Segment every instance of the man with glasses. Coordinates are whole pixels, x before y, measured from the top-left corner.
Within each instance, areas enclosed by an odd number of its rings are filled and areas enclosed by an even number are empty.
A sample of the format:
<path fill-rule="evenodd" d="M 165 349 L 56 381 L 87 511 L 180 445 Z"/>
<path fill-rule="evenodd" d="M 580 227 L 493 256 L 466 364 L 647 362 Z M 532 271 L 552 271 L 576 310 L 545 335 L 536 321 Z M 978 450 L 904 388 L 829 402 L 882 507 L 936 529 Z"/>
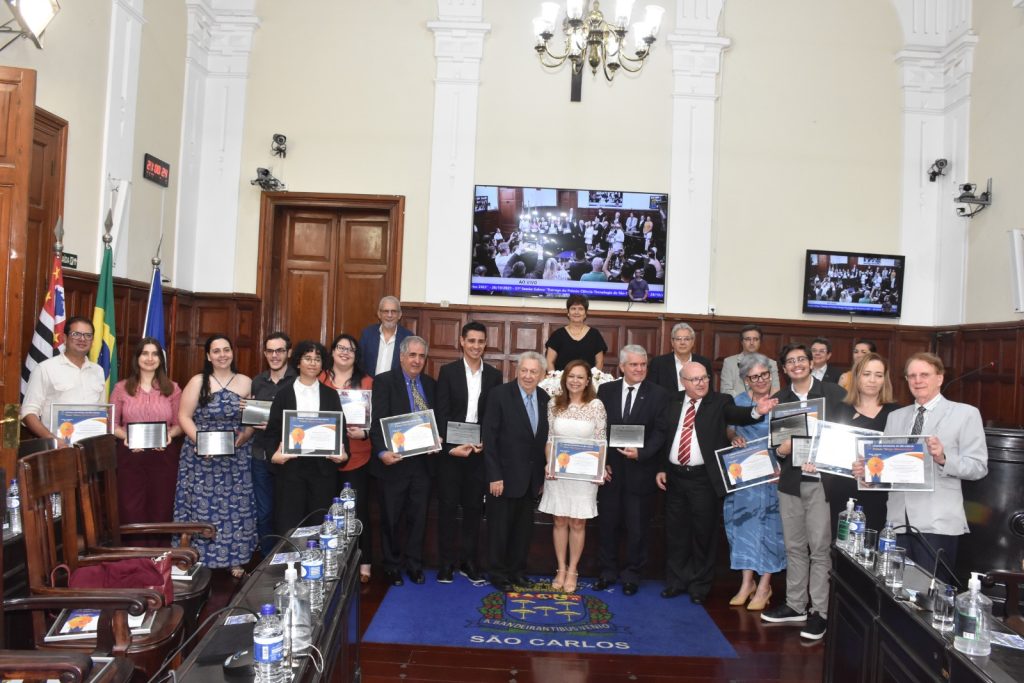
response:
<path fill-rule="evenodd" d="M 260 540 L 260 548 L 264 557 L 269 556 L 277 540 L 267 536 L 273 532 L 274 494 L 274 471 L 269 461 L 272 454 L 276 451 L 278 444 L 268 442 L 265 423 L 251 428 L 255 430 L 250 463 L 257 514 L 257 530 Z M 296 373 L 289 361 L 291 354 L 291 339 L 285 332 L 276 331 L 269 334 L 264 341 L 263 352 L 268 369 L 253 378 L 250 398 L 261 401 L 272 401 L 279 391 L 294 381 Z"/>
<path fill-rule="evenodd" d="M 30 376 L 20 413 L 24 425 L 34 436 L 42 438 L 59 438 L 50 431 L 51 420 L 51 405 L 56 404 L 106 404 L 105 379 L 103 369 L 87 357 L 93 340 L 94 330 L 92 323 L 83 317 L 74 316 L 66 320 L 67 341 L 64 353 L 46 360 L 36 366 Z"/>
<path fill-rule="evenodd" d="M 750 354 L 759 353 L 762 339 L 762 331 L 758 325 L 748 325 L 741 328 L 740 337 L 742 348 L 742 353 L 729 356 L 724 359 L 720 379 L 720 392 L 736 397 L 747 390 L 739 369 L 740 363 L 745 356 Z M 778 366 L 775 360 L 769 359 L 771 378 L 771 389 L 773 393 L 779 391 L 780 385 Z"/>
<path fill-rule="evenodd" d="M 359 339 L 360 365 L 366 373 L 375 376 L 383 372 L 395 370 L 399 364 L 400 348 L 403 340 L 411 336 L 412 332 L 399 324 L 402 314 L 399 298 L 392 296 L 384 296 L 379 303 L 377 313 L 380 324 L 372 324 L 363 329 Z"/>
<path fill-rule="evenodd" d="M 711 391 L 711 376 L 700 362 L 687 362 L 682 369 L 679 382 L 685 387 L 680 400 L 675 401 L 669 411 L 670 424 L 674 426 L 674 433 L 661 470 L 656 476 L 657 486 L 667 492 L 665 506 L 666 546 L 666 585 L 660 596 L 671 599 L 689 591 L 691 602 L 701 605 L 706 599 L 714 579 L 718 528 L 725 488 L 714 451 L 731 445 L 726 432 L 729 425 L 749 425 L 760 421 L 778 401 L 763 396 L 752 409 L 736 406 L 731 396 Z"/>
<path fill-rule="evenodd" d="M 654 358 L 649 364 L 649 379 L 669 391 L 672 396 L 682 393 L 685 389 L 680 380 L 683 364 L 690 362 L 697 362 L 704 366 L 709 377 L 713 378 L 713 370 L 711 360 L 693 352 L 695 344 L 696 335 L 692 327 L 684 322 L 679 322 L 673 326 L 671 333 L 672 352 Z"/>
<path fill-rule="evenodd" d="M 816 379 L 828 383 L 838 384 L 842 373 L 836 368 L 828 364 L 832 354 L 831 343 L 829 339 L 822 337 L 817 337 L 812 342 L 810 347 L 811 361 L 811 375 Z"/>
<path fill-rule="evenodd" d="M 827 493 L 819 475 L 804 474 L 801 468 L 792 466 L 786 459 L 792 454 L 792 442 L 788 439 L 775 450 L 781 461 L 782 472 L 779 482 L 779 506 L 787 555 L 786 588 L 786 603 L 762 612 L 761 620 L 772 623 L 804 623 L 800 636 L 812 640 L 820 640 L 825 633 L 830 569 L 831 516 Z M 781 404 L 817 398 L 825 398 L 825 420 L 835 414 L 846 393 L 838 384 L 822 382 L 812 376 L 810 354 L 804 344 L 792 344 L 785 346 L 779 359 L 791 384 L 774 395 Z"/>

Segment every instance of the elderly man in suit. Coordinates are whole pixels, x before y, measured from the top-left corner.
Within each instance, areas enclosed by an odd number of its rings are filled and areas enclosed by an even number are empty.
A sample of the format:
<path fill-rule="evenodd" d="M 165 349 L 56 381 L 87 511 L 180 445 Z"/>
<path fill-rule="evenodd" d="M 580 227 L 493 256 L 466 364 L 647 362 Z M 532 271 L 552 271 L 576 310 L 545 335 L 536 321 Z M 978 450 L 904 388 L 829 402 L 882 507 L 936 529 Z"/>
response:
<path fill-rule="evenodd" d="M 741 353 L 729 356 L 724 359 L 720 377 L 720 391 L 735 397 L 746 391 L 745 383 L 739 369 L 741 360 L 747 355 L 759 353 L 762 339 L 762 331 L 758 325 L 746 325 L 740 329 L 740 338 L 743 351 Z M 769 369 L 771 376 L 771 389 L 773 393 L 780 390 L 780 380 L 778 366 L 775 360 L 769 359 Z"/>
<path fill-rule="evenodd" d="M 697 335 L 691 325 L 684 322 L 679 322 L 674 325 L 671 332 L 671 343 L 673 352 L 655 357 L 650 363 L 648 379 L 666 389 L 673 396 L 682 393 L 685 388 L 680 381 L 682 367 L 685 363 L 693 361 L 702 364 L 705 368 L 709 377 L 713 378 L 713 369 L 711 360 L 693 352 Z"/>
<path fill-rule="evenodd" d="M 484 466 L 488 486 L 487 509 L 490 582 L 499 590 L 508 591 L 514 586 L 525 585 L 524 571 L 532 533 L 535 500 L 543 484 L 545 459 L 544 449 L 548 434 L 547 406 L 549 397 L 538 385 L 546 370 L 546 359 L 533 351 L 520 354 L 516 379 L 490 391 L 483 423 Z"/>
<path fill-rule="evenodd" d="M 363 329 L 359 339 L 360 365 L 367 374 L 375 376 L 383 372 L 395 370 L 399 364 L 400 347 L 403 340 L 412 335 L 412 332 L 399 324 L 402 314 L 400 300 L 393 296 L 384 296 L 379 303 L 377 313 L 380 324 L 370 325 Z"/>
<path fill-rule="evenodd" d="M 674 402 L 669 412 L 670 424 L 674 426 L 674 435 L 656 480 L 658 487 L 667 492 L 665 508 L 667 569 L 665 589 L 661 592 L 662 598 L 673 598 L 687 591 L 693 604 L 703 604 L 713 583 L 718 524 L 721 513 L 721 499 L 726 493 L 715 451 L 730 445 L 727 433 L 728 425 L 756 424 L 778 401 L 763 397 L 752 409 L 736 406 L 731 396 L 710 391 L 711 378 L 704 365 L 698 362 L 689 362 L 682 367 L 680 379 L 684 387 L 682 400 Z"/>
<path fill-rule="evenodd" d="M 647 544 L 653 498 L 656 490 L 655 477 L 658 471 L 659 457 L 665 444 L 667 425 L 667 411 L 672 396 L 661 387 L 647 380 L 647 352 L 641 345 L 628 345 L 619 350 L 621 379 L 603 384 L 598 391 L 598 397 L 605 406 L 609 433 L 615 425 L 640 425 L 644 430 L 642 447 L 608 448 L 606 464 L 610 477 L 598 491 L 598 507 L 600 575 L 594 587 L 601 591 L 621 577 L 623 593 L 628 596 L 637 593 L 640 576 L 647 560 Z M 624 526 L 627 540 L 625 564 L 620 575 L 618 559 L 619 529 Z"/>
<path fill-rule="evenodd" d="M 425 454 L 409 457 L 389 450 L 383 432 L 380 419 L 431 409 L 435 405 L 436 381 L 423 372 L 428 352 L 428 343 L 419 336 L 409 336 L 400 343 L 400 369 L 381 373 L 375 378 L 372 395 L 372 413 L 371 442 L 374 471 L 381 482 L 382 495 L 381 518 L 383 564 L 386 581 L 395 586 L 403 586 L 401 571 L 404 566 L 410 579 L 417 584 L 424 584 L 423 563 L 423 549 L 433 456 Z M 404 515 L 408 532 L 404 548 L 400 543 L 400 518 Z"/>
<path fill-rule="evenodd" d="M 458 559 L 460 537 L 462 560 L 458 570 L 473 582 L 481 578 L 477 563 L 479 530 L 485 490 L 483 467 L 482 443 L 449 442 L 447 438 L 449 421 L 480 424 L 490 391 L 502 383 L 502 372 L 482 360 L 486 344 L 486 327 L 479 322 L 471 321 L 462 326 L 460 341 L 463 357 L 442 367 L 438 377 L 436 417 L 443 441 L 442 451 L 438 458 L 438 530 L 439 560 L 438 583 L 452 583 Z M 462 508 L 461 532 L 457 514 L 460 504 Z"/>

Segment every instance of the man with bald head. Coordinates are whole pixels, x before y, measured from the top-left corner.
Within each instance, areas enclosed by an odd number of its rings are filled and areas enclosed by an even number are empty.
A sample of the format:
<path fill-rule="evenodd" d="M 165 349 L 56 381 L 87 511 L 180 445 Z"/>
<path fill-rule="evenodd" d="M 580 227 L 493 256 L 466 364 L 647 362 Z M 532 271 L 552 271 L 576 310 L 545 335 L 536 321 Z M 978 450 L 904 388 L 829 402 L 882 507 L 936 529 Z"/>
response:
<path fill-rule="evenodd" d="M 725 488 L 714 452 L 730 445 L 726 432 L 728 425 L 748 425 L 760 421 L 778 401 L 764 397 L 751 409 L 736 406 L 731 396 L 710 390 L 711 376 L 703 364 L 692 361 L 683 364 L 679 379 L 684 388 L 680 400 L 675 401 L 669 411 L 670 424 L 674 429 L 667 455 L 656 478 L 658 487 L 666 491 L 666 585 L 661 594 L 663 598 L 673 598 L 687 591 L 693 603 L 702 604 L 706 599 L 714 578 L 717 530 Z"/>
<path fill-rule="evenodd" d="M 367 326 L 361 333 L 359 342 L 360 358 L 360 366 L 368 375 L 375 376 L 383 372 L 396 370 L 399 364 L 400 346 L 403 340 L 412 335 L 412 332 L 399 324 L 402 314 L 400 300 L 393 296 L 384 296 L 379 302 L 377 313 L 380 323 Z"/>

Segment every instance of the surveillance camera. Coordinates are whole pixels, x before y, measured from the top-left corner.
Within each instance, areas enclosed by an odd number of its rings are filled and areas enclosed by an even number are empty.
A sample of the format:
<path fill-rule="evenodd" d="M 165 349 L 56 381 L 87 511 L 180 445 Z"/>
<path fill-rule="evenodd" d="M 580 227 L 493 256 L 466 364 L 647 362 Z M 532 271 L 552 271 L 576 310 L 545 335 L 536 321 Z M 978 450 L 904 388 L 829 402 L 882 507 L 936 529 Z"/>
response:
<path fill-rule="evenodd" d="M 283 134 L 273 134 L 273 142 L 278 145 L 284 145 L 287 141 L 287 137 Z"/>
<path fill-rule="evenodd" d="M 271 177 L 271 173 L 269 169 L 261 167 L 257 167 L 257 179 L 262 180 L 267 179 Z"/>
<path fill-rule="evenodd" d="M 937 159 L 935 163 L 935 165 L 939 170 L 944 169 L 948 165 L 948 161 L 945 159 Z"/>
<path fill-rule="evenodd" d="M 965 183 L 959 186 L 963 196 L 964 195 L 972 195 L 976 189 L 977 185 L 973 183 Z"/>

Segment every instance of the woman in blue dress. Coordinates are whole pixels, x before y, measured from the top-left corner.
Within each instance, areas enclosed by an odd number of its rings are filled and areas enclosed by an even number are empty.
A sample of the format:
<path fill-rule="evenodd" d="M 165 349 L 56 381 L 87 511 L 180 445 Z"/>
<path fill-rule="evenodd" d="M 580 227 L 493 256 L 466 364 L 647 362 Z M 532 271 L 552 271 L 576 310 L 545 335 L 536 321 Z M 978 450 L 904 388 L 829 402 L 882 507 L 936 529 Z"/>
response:
<path fill-rule="evenodd" d="M 742 583 L 738 592 L 730 601 L 730 605 L 738 606 L 747 604 L 747 609 L 753 611 L 763 610 L 768 604 L 772 593 L 770 583 L 772 574 L 786 568 L 786 557 L 776 484 L 764 484 L 739 490 L 726 496 L 723 509 L 723 519 L 730 547 L 730 561 L 732 570 L 742 570 Z M 768 358 L 761 354 L 743 354 L 739 362 L 739 370 L 747 388 L 746 392 L 737 396 L 734 402 L 739 406 L 754 406 L 759 398 L 770 396 L 771 390 L 771 376 Z M 748 442 L 768 436 L 768 419 L 750 426 L 730 426 L 728 433 L 733 445 L 741 446 Z M 761 575 L 755 583 L 755 574 Z"/>
<path fill-rule="evenodd" d="M 193 544 L 199 552 L 201 560 L 212 568 L 231 567 L 232 577 L 241 578 L 244 574 L 243 566 L 250 560 L 257 543 L 256 516 L 250 465 L 250 447 L 241 429 L 241 399 L 250 394 L 251 382 L 249 377 L 237 373 L 231 343 L 224 335 L 214 334 L 205 343 L 206 356 L 201 374 L 192 377 L 182 392 L 178 418 L 186 436 L 181 453 L 174 507 L 174 521 L 211 522 L 217 529 L 216 539 L 193 538 Z M 235 433 L 235 453 L 229 456 L 201 456 L 196 453 L 196 431 L 231 431 Z"/>

